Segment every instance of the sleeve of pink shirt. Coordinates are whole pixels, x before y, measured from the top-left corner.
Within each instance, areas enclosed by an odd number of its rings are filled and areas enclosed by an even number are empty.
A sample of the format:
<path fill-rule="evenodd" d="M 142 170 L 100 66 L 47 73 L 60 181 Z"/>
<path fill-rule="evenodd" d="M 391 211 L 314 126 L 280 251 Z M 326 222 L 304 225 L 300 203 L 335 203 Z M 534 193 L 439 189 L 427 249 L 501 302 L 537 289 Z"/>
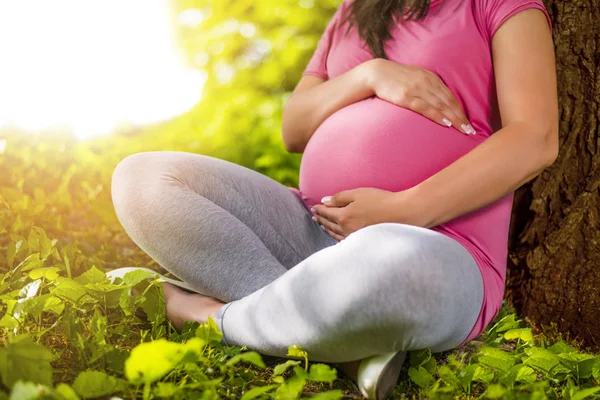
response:
<path fill-rule="evenodd" d="M 302 75 L 313 75 L 325 80 L 329 79 L 326 63 L 327 57 L 331 44 L 332 39 L 337 23 L 340 18 L 342 7 L 344 6 L 344 2 L 342 2 L 333 15 L 328 24 L 317 45 L 316 49 Z"/>
<path fill-rule="evenodd" d="M 550 32 L 552 32 L 552 23 L 542 0 L 479 0 L 482 4 L 483 17 L 490 41 L 500 26 L 507 20 L 519 12 L 527 9 L 534 8 L 538 9 L 544 13 L 549 25 Z"/>

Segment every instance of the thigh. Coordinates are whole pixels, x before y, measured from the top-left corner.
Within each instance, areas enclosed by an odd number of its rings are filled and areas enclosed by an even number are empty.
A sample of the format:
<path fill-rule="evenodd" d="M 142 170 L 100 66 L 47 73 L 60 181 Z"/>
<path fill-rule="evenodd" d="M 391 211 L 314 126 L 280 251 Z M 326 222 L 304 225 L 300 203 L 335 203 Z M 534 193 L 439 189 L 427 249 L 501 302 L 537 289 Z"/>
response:
<path fill-rule="evenodd" d="M 363 279 L 369 280 L 379 296 L 385 299 L 375 312 L 380 314 L 380 322 L 389 327 L 386 339 L 386 329 L 381 330 L 381 341 L 391 340 L 394 350 L 416 350 L 429 347 L 433 352 L 449 350 L 461 344 L 467 337 L 476 322 L 483 304 L 484 289 L 482 275 L 474 258 L 459 242 L 439 232 L 418 226 L 396 223 L 381 223 L 364 228 L 348 236 L 338 247 L 347 246 L 345 252 L 354 253 L 362 265 L 372 264 L 371 276 Z"/>
<path fill-rule="evenodd" d="M 224 333 L 226 343 L 248 347 L 267 354 L 284 356 L 288 346 L 295 344 L 302 346 L 313 360 L 337 362 L 348 361 L 394 351 L 405 351 L 429 348 L 433 351 L 448 350 L 462 343 L 474 325 L 480 311 L 483 299 L 482 279 L 476 263 L 467 250 L 454 240 L 440 233 L 429 229 L 397 223 L 381 223 L 363 228 L 354 232 L 337 244 L 315 253 L 262 289 L 226 306 L 217 321 Z"/>
<path fill-rule="evenodd" d="M 181 152 L 160 152 L 160 156 L 155 159 L 163 173 L 170 174 L 196 192 L 229 212 L 252 230 L 279 261 L 287 268 L 291 268 L 310 255 L 326 247 L 336 244 L 338 241 L 321 229 L 318 223 L 312 220 L 312 215 L 300 198 L 287 187 L 271 178 L 249 168 L 221 159 L 205 155 Z"/>

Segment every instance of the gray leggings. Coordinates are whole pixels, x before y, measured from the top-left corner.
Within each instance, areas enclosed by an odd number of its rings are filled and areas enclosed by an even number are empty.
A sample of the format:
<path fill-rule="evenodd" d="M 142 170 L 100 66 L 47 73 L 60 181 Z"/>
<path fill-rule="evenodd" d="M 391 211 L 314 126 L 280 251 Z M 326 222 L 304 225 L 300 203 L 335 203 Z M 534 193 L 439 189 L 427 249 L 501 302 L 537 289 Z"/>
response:
<path fill-rule="evenodd" d="M 310 361 L 345 362 L 383 353 L 429 348 L 434 352 L 449 350 L 461 344 L 474 326 L 483 302 L 483 282 L 477 264 L 468 251 L 456 241 L 434 230 L 398 223 L 382 223 L 363 228 L 338 241 L 322 230 L 300 198 L 279 182 L 248 168 L 210 156 L 179 152 L 149 152 L 130 155 L 118 165 L 113 175 L 112 196 L 118 217 L 131 238 L 161 266 L 205 294 L 225 302 L 216 320 L 224 335 L 223 344 L 243 346 L 267 355 L 285 356 L 290 345 L 298 345 L 307 350 Z"/>

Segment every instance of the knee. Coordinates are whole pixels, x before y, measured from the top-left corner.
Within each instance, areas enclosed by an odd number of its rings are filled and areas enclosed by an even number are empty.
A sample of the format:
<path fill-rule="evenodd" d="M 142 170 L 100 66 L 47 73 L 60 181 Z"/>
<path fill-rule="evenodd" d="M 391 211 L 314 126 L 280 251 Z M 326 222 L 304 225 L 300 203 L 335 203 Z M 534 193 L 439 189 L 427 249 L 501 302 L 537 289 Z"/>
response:
<path fill-rule="evenodd" d="M 171 190 L 191 186 L 191 182 L 197 185 L 198 175 L 193 172 L 203 166 L 198 164 L 204 160 L 204 156 L 182 152 L 164 151 L 153 151 L 133 154 L 123 159 L 116 167 L 112 174 L 111 193 L 113 204 L 119 218 L 133 218 L 139 215 L 150 213 L 158 207 L 164 207 L 166 196 L 170 196 Z"/>
<path fill-rule="evenodd" d="M 134 185 L 136 181 L 135 177 L 137 176 L 141 166 L 147 157 L 145 153 L 138 153 L 126 157 L 118 163 L 112 174 L 111 191 L 112 200 L 116 208 L 120 208 L 126 201 L 129 196 L 127 195 L 132 191 L 128 190 Z"/>
<path fill-rule="evenodd" d="M 148 193 L 152 188 L 153 183 L 157 180 L 158 167 L 157 162 L 160 154 L 154 152 L 143 152 L 130 155 L 120 161 L 113 171 L 111 185 L 111 196 L 115 210 L 120 219 L 130 215 L 142 206 L 143 200 L 151 198 L 152 194 Z"/>

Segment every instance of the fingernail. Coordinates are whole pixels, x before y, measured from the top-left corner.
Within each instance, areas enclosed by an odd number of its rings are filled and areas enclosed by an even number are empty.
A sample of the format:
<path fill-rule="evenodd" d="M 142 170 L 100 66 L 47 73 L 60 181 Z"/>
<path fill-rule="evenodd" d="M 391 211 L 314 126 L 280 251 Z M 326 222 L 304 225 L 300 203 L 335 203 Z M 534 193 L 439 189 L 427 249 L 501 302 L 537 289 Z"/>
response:
<path fill-rule="evenodd" d="M 471 124 L 462 124 L 461 127 L 463 129 L 464 133 L 469 134 L 475 134 L 476 132 L 472 126 Z"/>
<path fill-rule="evenodd" d="M 315 221 L 317 221 L 317 217 L 316 216 L 312 216 L 312 220 Z"/>
<path fill-rule="evenodd" d="M 330 201 L 331 200 L 331 196 L 325 196 L 327 197 L 323 197 L 321 200 L 322 203 L 326 203 Z"/>
<path fill-rule="evenodd" d="M 452 126 L 452 122 L 446 118 L 443 118 L 442 122 L 447 126 L 449 127 Z"/>
<path fill-rule="evenodd" d="M 312 207 L 310 208 L 311 212 L 316 213 L 316 210 Z"/>
<path fill-rule="evenodd" d="M 326 230 L 324 226 L 322 225 L 320 225 L 321 229 Z"/>

